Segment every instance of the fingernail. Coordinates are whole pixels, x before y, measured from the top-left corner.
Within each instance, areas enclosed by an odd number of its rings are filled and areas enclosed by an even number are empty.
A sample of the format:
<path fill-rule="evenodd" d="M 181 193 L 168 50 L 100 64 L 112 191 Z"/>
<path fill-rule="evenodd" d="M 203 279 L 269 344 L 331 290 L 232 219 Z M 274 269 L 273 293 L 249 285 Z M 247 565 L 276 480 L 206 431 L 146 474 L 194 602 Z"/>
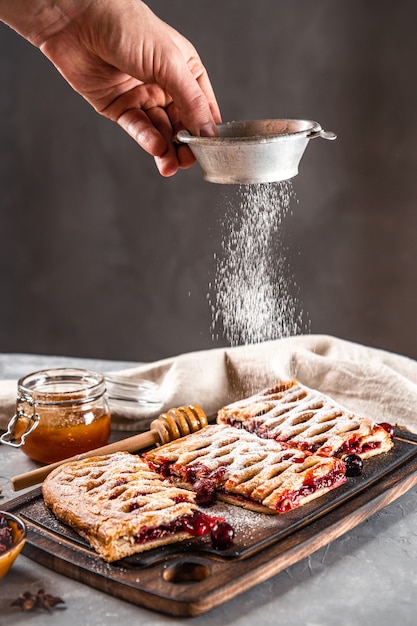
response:
<path fill-rule="evenodd" d="M 210 124 L 203 125 L 200 129 L 200 136 L 204 137 L 217 136 L 218 134 L 217 128 L 215 124 L 209 123 Z"/>

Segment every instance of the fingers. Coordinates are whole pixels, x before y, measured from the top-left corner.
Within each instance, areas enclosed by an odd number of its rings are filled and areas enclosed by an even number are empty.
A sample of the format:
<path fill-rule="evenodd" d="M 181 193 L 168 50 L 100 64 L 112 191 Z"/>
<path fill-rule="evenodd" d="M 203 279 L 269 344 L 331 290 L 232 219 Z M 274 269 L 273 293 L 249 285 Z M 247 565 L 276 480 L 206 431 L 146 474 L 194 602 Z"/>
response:
<path fill-rule="evenodd" d="M 178 111 L 178 117 L 181 121 L 181 125 L 187 129 L 192 135 L 200 136 L 214 136 L 218 134 L 216 124 L 221 121 L 220 113 L 210 82 L 206 73 L 204 71 L 197 80 L 187 66 L 182 66 L 181 76 L 175 77 L 175 69 L 173 68 L 164 87 L 166 91 L 170 94 Z"/>
<path fill-rule="evenodd" d="M 174 175 L 180 169 L 190 168 L 196 160 L 187 146 L 174 144 L 173 139 L 173 129 L 171 121 L 166 111 L 160 107 L 153 107 L 145 111 L 136 107 L 124 112 L 117 120 L 120 126 L 147 152 L 155 158 L 156 165 L 161 175 L 167 177 Z"/>
<path fill-rule="evenodd" d="M 179 116 L 185 128 L 192 134 L 206 136 L 217 135 L 217 124 L 221 122 L 221 115 L 214 91 L 207 72 L 195 48 L 190 42 L 174 29 L 168 25 L 164 23 L 167 33 L 164 43 L 171 42 L 165 54 L 164 63 L 159 66 L 156 75 L 159 83 L 172 98 L 179 112 Z"/>
<path fill-rule="evenodd" d="M 161 156 L 167 151 L 167 145 L 164 137 L 153 124 L 146 113 L 141 109 L 135 107 L 124 112 L 117 120 L 118 124 L 147 152 L 153 156 Z"/>
<path fill-rule="evenodd" d="M 167 154 L 160 157 L 155 157 L 155 162 L 159 172 L 162 176 L 167 177 L 174 175 L 179 169 L 187 169 L 193 165 L 195 161 L 195 159 L 188 147 L 184 145 L 176 147 L 176 155 L 174 160 L 171 155 Z"/>
<path fill-rule="evenodd" d="M 170 97 L 157 85 L 148 85 L 131 83 L 124 81 L 124 86 L 130 86 L 128 90 L 124 91 L 105 108 L 101 113 L 119 124 L 145 151 L 154 156 L 158 169 L 163 176 L 170 176 L 176 173 L 179 168 L 184 169 L 190 167 L 196 161 L 189 148 L 183 144 L 174 143 L 173 138 L 178 131 L 184 127 L 181 121 L 178 109 L 173 103 Z"/>
<path fill-rule="evenodd" d="M 179 167 L 179 163 L 175 146 L 173 142 L 173 136 L 171 123 L 165 110 L 160 107 L 153 107 L 146 112 L 150 121 L 160 134 L 164 140 L 165 146 L 165 151 L 161 154 L 155 155 L 155 162 L 161 175 L 166 176 L 170 176 L 176 173 Z"/>
<path fill-rule="evenodd" d="M 206 70 L 204 70 L 202 74 L 196 79 L 202 92 L 208 103 L 213 119 L 216 124 L 221 123 L 222 120 L 220 110 L 216 98 L 215 94 Z"/>
<path fill-rule="evenodd" d="M 189 167 L 196 161 L 187 145 L 173 144 L 173 136 L 183 127 L 196 135 L 217 135 L 216 124 L 221 121 L 218 105 L 206 71 L 196 51 L 190 42 L 155 16 L 146 4 L 132 0 L 121 0 L 117 2 L 86 2 L 81 12 L 45 38 L 41 46 L 42 50 L 76 91 L 80 93 L 99 113 L 115 121 L 147 152 L 153 156 L 162 175 L 170 176 L 180 168 Z"/>

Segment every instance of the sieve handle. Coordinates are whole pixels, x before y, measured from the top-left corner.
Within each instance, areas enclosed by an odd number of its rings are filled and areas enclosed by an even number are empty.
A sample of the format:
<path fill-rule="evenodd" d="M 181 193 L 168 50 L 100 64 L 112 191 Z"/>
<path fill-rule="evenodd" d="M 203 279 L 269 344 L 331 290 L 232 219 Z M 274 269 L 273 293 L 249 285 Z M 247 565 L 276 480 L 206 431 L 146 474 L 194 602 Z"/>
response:
<path fill-rule="evenodd" d="M 337 136 L 333 131 L 326 131 L 322 129 L 318 130 L 320 131 L 314 131 L 307 135 L 307 139 L 311 139 L 319 137 L 329 140 L 334 140 L 338 137 Z"/>

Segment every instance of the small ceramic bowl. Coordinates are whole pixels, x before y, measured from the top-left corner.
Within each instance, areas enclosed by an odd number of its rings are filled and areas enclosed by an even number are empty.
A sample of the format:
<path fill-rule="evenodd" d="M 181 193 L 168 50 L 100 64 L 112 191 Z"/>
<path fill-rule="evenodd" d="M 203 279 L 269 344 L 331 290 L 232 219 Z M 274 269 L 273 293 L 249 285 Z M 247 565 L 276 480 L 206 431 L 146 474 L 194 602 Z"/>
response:
<path fill-rule="evenodd" d="M 27 529 L 25 524 L 21 519 L 10 513 L 2 511 L 0 511 L 0 579 L 2 579 L 8 572 L 25 544 L 27 535 Z M 2 546 L 8 544 L 9 537 L 11 537 L 11 546 L 4 551 L 2 551 Z M 9 528 L 10 532 L 8 531 L 4 532 L 3 528 Z"/>

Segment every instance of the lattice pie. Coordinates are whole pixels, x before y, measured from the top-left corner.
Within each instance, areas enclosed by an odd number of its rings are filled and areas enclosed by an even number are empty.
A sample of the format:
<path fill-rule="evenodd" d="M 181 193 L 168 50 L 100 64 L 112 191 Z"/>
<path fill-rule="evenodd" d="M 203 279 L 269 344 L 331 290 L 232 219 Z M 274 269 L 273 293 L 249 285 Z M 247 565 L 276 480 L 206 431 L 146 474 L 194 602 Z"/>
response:
<path fill-rule="evenodd" d="M 144 457 L 151 467 L 182 485 L 195 485 L 199 482 L 208 481 L 214 484 L 220 499 L 254 510 L 272 513 L 282 513 L 295 508 L 321 495 L 345 482 L 345 463 L 339 459 L 322 457 L 291 447 L 282 448 L 273 441 L 262 439 L 254 434 L 231 427 L 219 425 L 209 425 L 204 429 L 145 453 Z"/>
<path fill-rule="evenodd" d="M 355 415 L 325 395 L 292 380 L 222 408 L 218 413 L 217 423 L 145 453 L 142 458 L 127 452 L 89 458 L 61 465 L 46 478 L 43 485 L 44 500 L 58 518 L 71 526 L 91 544 L 103 558 L 110 562 L 154 547 L 210 532 L 220 520 L 199 510 L 196 503 L 203 503 L 204 496 L 211 492 L 224 501 L 258 511 L 272 513 L 285 513 L 322 495 L 345 482 L 348 458 L 357 455 L 366 458 L 389 450 L 394 443 L 386 429 L 366 418 Z"/>
<path fill-rule="evenodd" d="M 220 410 L 217 417 L 218 423 L 232 425 L 255 433 L 262 438 L 273 439 L 283 447 L 287 446 L 309 451 L 323 455 L 343 457 L 348 454 L 356 454 L 365 459 L 376 454 L 387 452 L 393 445 L 392 439 L 386 429 L 367 418 L 356 415 L 340 405 L 324 394 L 306 387 L 295 379 L 277 384 L 274 388 L 268 389 L 250 397 L 228 405 Z"/>
<path fill-rule="evenodd" d="M 98 456 L 64 464 L 55 469 L 44 481 L 42 490 L 45 502 L 59 519 L 72 527 L 91 544 L 106 561 L 111 562 L 126 556 L 166 544 L 179 541 L 207 533 L 220 520 L 200 512 L 194 502 L 194 496 L 192 492 L 174 486 L 149 469 L 148 465 L 136 455 L 122 452 L 109 455 Z"/>

